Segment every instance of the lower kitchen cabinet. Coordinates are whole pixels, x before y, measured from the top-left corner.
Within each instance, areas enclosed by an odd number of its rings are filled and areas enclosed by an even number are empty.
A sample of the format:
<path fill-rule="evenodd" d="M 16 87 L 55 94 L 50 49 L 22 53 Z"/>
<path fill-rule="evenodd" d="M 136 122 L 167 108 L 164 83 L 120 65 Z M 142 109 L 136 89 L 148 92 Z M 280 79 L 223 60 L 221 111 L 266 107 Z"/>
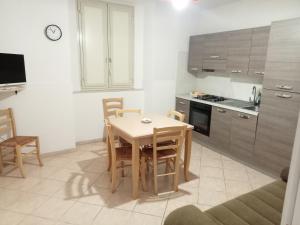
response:
<path fill-rule="evenodd" d="M 180 113 L 184 114 L 185 117 L 184 120 L 185 123 L 189 123 L 189 119 L 190 105 L 190 101 L 182 98 L 176 98 L 176 111 L 180 112 Z"/>
<path fill-rule="evenodd" d="M 295 134 L 300 106 L 300 94 L 268 90 L 264 90 L 262 100 L 258 122 L 254 155 L 255 159 L 259 166 L 271 172 L 279 174 L 282 169 L 290 164 Z"/>
<path fill-rule="evenodd" d="M 230 148 L 230 143 L 231 123 L 231 110 L 226 109 L 217 107 L 213 107 L 212 109 L 211 120 L 210 133 L 210 137 L 209 139 L 211 144 L 215 146 L 218 149 L 225 152 L 228 152 Z"/>
<path fill-rule="evenodd" d="M 251 163 L 253 160 L 256 131 L 257 123 L 257 116 L 247 114 L 239 112 L 233 111 L 231 114 L 231 124 L 230 147 L 230 152 L 234 157 L 242 160 L 246 162 Z"/>

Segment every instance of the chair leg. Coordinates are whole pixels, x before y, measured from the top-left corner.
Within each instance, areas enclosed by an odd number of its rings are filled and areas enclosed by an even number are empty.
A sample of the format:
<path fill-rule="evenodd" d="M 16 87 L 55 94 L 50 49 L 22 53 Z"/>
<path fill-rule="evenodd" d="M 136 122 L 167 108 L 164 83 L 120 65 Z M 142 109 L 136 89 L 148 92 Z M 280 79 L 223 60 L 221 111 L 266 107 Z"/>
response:
<path fill-rule="evenodd" d="M 122 162 L 121 160 L 121 171 L 122 177 L 125 177 L 124 165 L 125 165 L 123 160 Z"/>
<path fill-rule="evenodd" d="M 16 163 L 18 167 L 23 178 L 27 177 L 25 175 L 25 174 L 23 166 L 23 162 L 22 157 L 21 150 L 20 146 L 17 146 L 15 150 L 16 152 Z"/>
<path fill-rule="evenodd" d="M 109 142 L 109 138 L 107 136 L 106 138 L 105 141 L 106 139 L 106 144 L 108 152 L 108 166 L 107 171 L 110 171 L 111 169 L 111 165 L 112 161 L 111 157 L 112 158 L 110 146 Z"/>
<path fill-rule="evenodd" d="M 40 166 L 44 166 L 43 165 L 40 155 L 40 144 L 39 139 L 37 136 L 36 143 L 36 153 L 38 161 Z"/>
<path fill-rule="evenodd" d="M 3 169 L 3 165 L 2 152 L 0 148 L 0 174 L 2 174 Z"/>
<path fill-rule="evenodd" d="M 158 175 L 157 161 L 155 158 L 153 161 L 153 170 L 154 186 L 154 193 L 157 194 L 158 194 L 158 188 L 157 173 Z"/>
<path fill-rule="evenodd" d="M 147 191 L 146 178 L 146 160 L 144 156 L 142 156 L 141 159 L 141 172 L 140 170 L 141 175 L 142 187 L 143 191 L 147 192 L 145 191 Z"/>
<path fill-rule="evenodd" d="M 117 176 L 117 169 L 116 165 L 112 165 L 111 170 L 111 174 L 112 188 L 112 192 L 113 194 L 116 190 Z"/>
<path fill-rule="evenodd" d="M 175 163 L 174 167 L 175 171 L 174 180 L 174 191 L 176 192 L 178 191 L 179 175 L 180 170 L 179 163 L 180 158 L 177 156 L 175 159 Z"/>

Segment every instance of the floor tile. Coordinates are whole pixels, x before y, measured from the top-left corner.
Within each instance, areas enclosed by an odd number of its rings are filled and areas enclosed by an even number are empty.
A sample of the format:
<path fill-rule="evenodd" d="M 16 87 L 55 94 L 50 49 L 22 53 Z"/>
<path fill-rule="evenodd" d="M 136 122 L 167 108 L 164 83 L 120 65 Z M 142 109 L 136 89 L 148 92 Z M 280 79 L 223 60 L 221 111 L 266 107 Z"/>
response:
<path fill-rule="evenodd" d="M 102 207 L 95 205 L 77 202 L 62 216 L 61 221 L 73 224 L 80 225 L 88 225 L 92 224 L 92 223 L 102 208 Z"/>
<path fill-rule="evenodd" d="M 204 167 L 212 167 L 223 168 L 222 162 L 221 159 L 211 158 L 201 158 L 201 166 Z"/>
<path fill-rule="evenodd" d="M 249 181 L 247 172 L 246 171 L 244 168 L 242 168 L 238 170 L 237 169 L 233 170 L 235 169 L 224 169 L 224 174 L 225 180 L 229 180 L 242 181 L 248 182 Z"/>
<path fill-rule="evenodd" d="M 60 219 L 65 212 L 72 207 L 72 205 L 76 202 L 72 201 L 66 201 L 62 199 L 52 197 L 43 203 L 38 209 L 34 210 L 33 215 L 40 217 L 49 219 L 56 220 Z"/>
<path fill-rule="evenodd" d="M 51 196 L 53 195 L 62 188 L 64 187 L 65 183 L 65 182 L 53 180 L 47 179 L 43 179 L 42 181 L 33 188 L 30 190 L 28 190 L 32 193 L 34 193 Z"/>
<path fill-rule="evenodd" d="M 25 220 L 22 220 L 20 224 L 17 225 L 55 225 L 56 223 L 57 222 L 46 219 L 32 216 L 31 216 L 27 216 L 23 219 Z"/>
<path fill-rule="evenodd" d="M 223 170 L 224 169 L 213 167 L 202 166 L 200 169 L 200 175 L 201 179 L 203 177 L 210 177 L 224 179 L 224 175 Z"/>
<path fill-rule="evenodd" d="M 31 189 L 42 181 L 40 180 L 42 179 L 30 177 L 25 177 L 27 178 L 15 178 L 14 181 L 9 184 L 10 185 L 5 186 L 6 188 L 11 189 L 22 191 L 26 191 Z"/>
<path fill-rule="evenodd" d="M 11 190 L 2 188 L 0 188 L 0 208 L 4 208 L 5 209 L 10 207 L 10 206 L 14 204 L 18 201 L 19 197 L 21 194 L 21 192 L 15 190 Z"/>
<path fill-rule="evenodd" d="M 93 223 L 93 225 L 119 225 L 130 224 L 130 222 L 131 212 L 129 211 L 122 210 L 110 208 L 106 208 L 104 207 L 97 216 Z"/>
<path fill-rule="evenodd" d="M 15 225 L 19 224 L 21 220 L 25 217 L 24 214 L 17 213 L 5 210 L 1 210 L 0 208 L 0 225 Z"/>
<path fill-rule="evenodd" d="M 129 223 L 131 225 L 161 225 L 162 223 L 162 218 L 154 216 L 138 213 L 133 212 L 131 215 Z"/>
<path fill-rule="evenodd" d="M 206 189 L 214 191 L 225 191 L 225 184 L 223 179 L 214 178 L 206 177 L 201 177 L 200 180 L 200 188 Z"/>
<path fill-rule="evenodd" d="M 134 209 L 135 212 L 151 215 L 156 216 L 162 217 L 164 214 L 167 203 L 167 199 L 160 199 L 160 198 L 156 196 L 152 196 L 154 197 L 151 197 L 139 199 Z"/>
<path fill-rule="evenodd" d="M 250 191 L 251 191 L 251 187 L 250 183 L 246 182 L 235 181 L 231 181 L 227 180 L 229 181 L 225 181 L 226 185 L 226 189 L 228 193 L 236 196 L 247 193 Z"/>
<path fill-rule="evenodd" d="M 224 192 L 210 191 L 212 190 L 202 189 L 200 187 L 199 192 L 198 204 L 203 205 L 210 205 L 215 206 L 224 202 L 228 199 L 227 198 L 225 191 Z"/>

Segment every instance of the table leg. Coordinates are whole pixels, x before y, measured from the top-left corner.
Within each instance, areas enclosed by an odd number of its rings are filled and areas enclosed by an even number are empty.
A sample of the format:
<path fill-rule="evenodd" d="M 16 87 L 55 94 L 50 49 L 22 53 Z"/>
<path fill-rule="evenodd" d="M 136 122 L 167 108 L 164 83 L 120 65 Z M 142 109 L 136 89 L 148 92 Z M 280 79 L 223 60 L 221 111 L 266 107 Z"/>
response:
<path fill-rule="evenodd" d="M 191 155 L 192 139 L 192 130 L 187 130 L 186 133 L 185 142 L 185 146 L 184 163 L 184 171 L 185 181 L 189 181 L 189 168 Z"/>
<path fill-rule="evenodd" d="M 138 140 L 134 140 L 132 143 L 132 195 L 134 199 L 138 198 L 139 192 L 139 168 L 140 164 L 139 159 L 139 142 Z"/>

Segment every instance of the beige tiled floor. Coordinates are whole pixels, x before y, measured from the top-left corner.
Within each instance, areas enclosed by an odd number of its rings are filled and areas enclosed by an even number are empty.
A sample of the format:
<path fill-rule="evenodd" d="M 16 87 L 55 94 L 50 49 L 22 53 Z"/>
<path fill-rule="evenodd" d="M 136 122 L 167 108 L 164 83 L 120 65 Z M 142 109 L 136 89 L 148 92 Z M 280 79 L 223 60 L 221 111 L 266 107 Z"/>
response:
<path fill-rule="evenodd" d="M 197 143 L 193 142 L 192 156 L 190 168 L 191 174 L 191 182 L 184 182 L 181 170 L 180 191 L 176 193 L 172 192 L 172 181 L 167 178 L 159 178 L 159 189 L 163 194 L 156 196 L 152 195 L 151 180 L 149 179 L 149 192 L 141 192 L 139 200 L 131 199 L 131 187 L 130 170 L 126 172 L 126 178 L 119 178 L 119 185 L 116 193 L 112 194 L 110 190 L 110 182 L 109 175 L 106 171 L 107 155 L 104 143 L 87 144 L 79 146 L 74 151 L 49 157 L 43 157 L 45 167 L 38 167 L 33 159 L 28 159 L 26 165 L 27 179 L 21 179 L 18 170 L 6 169 L 0 179 L 0 225 L 106 225 L 132 224 L 137 225 L 161 225 L 165 217 L 176 208 L 189 204 L 193 204 L 203 211 L 223 202 L 273 181 L 272 178 L 227 157 L 221 155 Z"/>

